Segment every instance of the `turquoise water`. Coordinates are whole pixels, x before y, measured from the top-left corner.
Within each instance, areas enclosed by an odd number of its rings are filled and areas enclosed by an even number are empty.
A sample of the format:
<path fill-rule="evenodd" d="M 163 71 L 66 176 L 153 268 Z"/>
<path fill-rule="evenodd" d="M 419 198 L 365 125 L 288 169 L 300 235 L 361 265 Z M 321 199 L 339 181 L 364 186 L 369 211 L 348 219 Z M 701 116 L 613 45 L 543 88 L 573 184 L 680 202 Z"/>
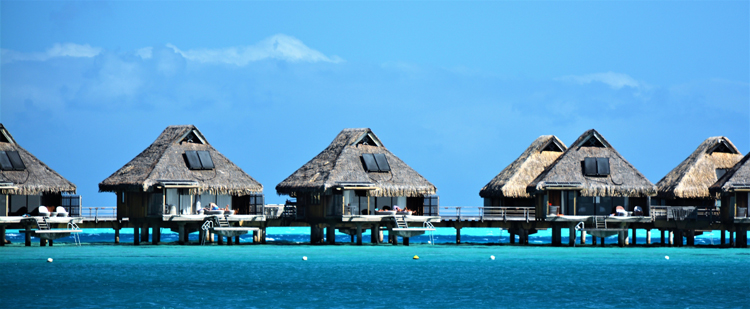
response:
<path fill-rule="evenodd" d="M 501 246 L 479 244 L 465 245 L 417 243 L 411 246 L 369 245 L 359 247 L 346 244 L 332 246 L 286 245 L 294 240 L 272 245 L 218 246 L 130 245 L 88 244 L 78 247 L 68 242 L 56 242 L 55 247 L 24 247 L 17 244 L 0 248 L 0 303 L 3 308 L 254 308 L 462 308 L 750 308 L 750 251 L 745 249 L 688 248 L 548 247 Z M 274 235 L 280 240 L 308 237 L 293 232 Z"/>

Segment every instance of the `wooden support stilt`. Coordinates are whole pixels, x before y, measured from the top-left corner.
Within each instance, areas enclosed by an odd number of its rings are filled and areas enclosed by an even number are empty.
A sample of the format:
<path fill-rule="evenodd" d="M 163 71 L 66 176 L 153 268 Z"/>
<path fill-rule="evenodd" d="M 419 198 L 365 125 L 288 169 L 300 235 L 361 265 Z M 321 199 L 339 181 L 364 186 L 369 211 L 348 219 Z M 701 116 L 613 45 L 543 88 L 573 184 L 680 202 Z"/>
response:
<path fill-rule="evenodd" d="M 729 243 L 730 247 L 734 247 L 735 246 L 734 235 L 734 231 L 729 231 Z"/>
<path fill-rule="evenodd" d="M 0 246 L 5 246 L 6 242 L 6 229 L 5 225 L 0 225 Z"/>
<path fill-rule="evenodd" d="M 186 233 L 185 228 L 185 224 L 179 224 L 178 227 L 178 244 L 183 245 L 185 244 L 185 235 Z"/>
<path fill-rule="evenodd" d="M 666 231 L 664 230 L 660 230 L 661 234 L 661 246 L 666 246 L 666 235 L 665 237 Z"/>
<path fill-rule="evenodd" d="M 239 245 L 240 243 L 240 236 L 235 236 L 235 244 Z"/>
<path fill-rule="evenodd" d="M 694 239 L 695 231 L 693 230 L 687 230 L 686 232 L 687 242 L 687 246 L 694 246 Z"/>
<path fill-rule="evenodd" d="M 217 235 L 218 240 L 218 244 L 220 245 L 224 245 L 224 236 L 221 235 Z"/>
<path fill-rule="evenodd" d="M 621 247 L 625 246 L 625 233 L 627 232 L 618 232 L 618 246 Z"/>
<path fill-rule="evenodd" d="M 360 246 L 362 245 L 362 228 L 361 224 L 357 224 L 356 227 L 356 244 Z"/>
<path fill-rule="evenodd" d="M 227 239 L 227 245 L 229 246 L 233 245 L 233 240 L 231 236 L 226 237 Z"/>
<path fill-rule="evenodd" d="M 409 246 L 409 237 L 403 237 L 403 243 L 405 246 Z"/>
<path fill-rule="evenodd" d="M 515 244 L 516 242 L 516 234 L 512 232 L 509 232 L 510 236 L 509 240 L 510 244 Z"/>
<path fill-rule="evenodd" d="M 568 228 L 569 234 L 569 246 L 575 246 L 576 238 L 576 231 L 574 227 L 570 227 Z"/>
<path fill-rule="evenodd" d="M 669 245 L 670 247 L 674 245 L 674 232 L 673 230 L 669 230 L 669 241 L 668 239 Z"/>
<path fill-rule="evenodd" d="M 326 239 L 329 245 L 330 244 L 335 244 L 335 226 L 328 226 L 327 228 L 326 235 Z"/>
<path fill-rule="evenodd" d="M 596 236 L 592 236 L 592 245 L 595 246 L 597 245 L 597 238 Z"/>
<path fill-rule="evenodd" d="M 114 242 L 115 244 L 119 244 L 120 242 L 120 229 L 121 228 L 118 227 L 114 228 Z"/>
<path fill-rule="evenodd" d="M 265 226 L 260 228 L 261 234 L 261 244 L 266 244 L 267 234 L 267 229 Z"/>
<path fill-rule="evenodd" d="M 373 224 L 370 229 L 371 229 L 370 240 L 371 243 L 376 244 L 378 243 L 378 237 L 379 229 L 378 225 L 374 224 Z"/>
<path fill-rule="evenodd" d="M 636 245 L 637 241 L 636 228 L 632 228 L 631 231 L 631 243 L 632 245 Z"/>
<path fill-rule="evenodd" d="M 651 231 L 652 230 L 648 229 L 646 231 L 646 243 L 647 245 L 651 245 L 652 244 L 651 235 Z"/>
<path fill-rule="evenodd" d="M 460 244 L 461 242 L 461 227 L 455 227 L 456 231 L 456 244 Z"/>
<path fill-rule="evenodd" d="M 158 224 L 154 224 L 151 226 L 152 232 L 152 237 L 151 235 L 153 245 L 158 245 L 160 241 L 160 228 Z"/>
<path fill-rule="evenodd" d="M 726 230 L 722 229 L 721 230 L 721 243 L 719 243 L 723 246 L 726 245 Z"/>
<path fill-rule="evenodd" d="M 43 247 L 47 245 L 47 240 L 43 238 L 39 238 L 40 242 L 40 247 Z"/>
<path fill-rule="evenodd" d="M 584 245 L 586 244 L 587 232 L 585 231 L 581 231 L 581 237 L 580 244 Z"/>
<path fill-rule="evenodd" d="M 48 242 L 50 247 L 52 247 L 54 243 L 54 241 L 53 240 L 49 240 Z"/>
<path fill-rule="evenodd" d="M 140 224 L 134 222 L 133 225 L 133 229 L 134 233 L 133 237 L 134 241 L 134 245 L 140 245 Z"/>
<path fill-rule="evenodd" d="M 144 242 L 148 242 L 149 240 L 149 224 L 147 223 L 143 223 L 141 226 L 141 241 Z"/>
<path fill-rule="evenodd" d="M 604 247 L 605 247 L 605 237 L 600 237 L 601 242 L 601 246 Z"/>

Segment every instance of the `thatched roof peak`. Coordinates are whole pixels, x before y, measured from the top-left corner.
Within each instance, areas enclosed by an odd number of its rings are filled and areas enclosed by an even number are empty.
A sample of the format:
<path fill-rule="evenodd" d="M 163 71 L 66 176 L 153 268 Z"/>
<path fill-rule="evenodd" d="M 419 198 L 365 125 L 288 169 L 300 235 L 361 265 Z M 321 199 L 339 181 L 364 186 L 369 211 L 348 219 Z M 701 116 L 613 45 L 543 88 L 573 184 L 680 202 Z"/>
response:
<path fill-rule="evenodd" d="M 615 148 L 596 130 L 590 129 L 584 133 L 561 155 L 535 179 L 527 187 L 528 192 L 542 191 L 554 187 L 573 187 L 580 190 L 580 194 L 584 196 L 622 196 L 639 197 L 652 196 L 656 194 L 656 189 L 654 185 L 617 152 Z M 584 174 L 584 162 L 586 158 L 600 158 L 607 163 L 608 174 L 593 176 Z"/>
<path fill-rule="evenodd" d="M 518 158 L 505 168 L 486 185 L 480 191 L 480 196 L 484 198 L 491 197 L 498 197 L 525 198 L 530 197 L 525 188 L 548 166 L 558 158 L 567 148 L 563 142 L 553 135 L 543 135 L 534 140 L 531 144 Z"/>
<path fill-rule="evenodd" d="M 750 162 L 750 153 L 748 153 L 722 176 L 718 180 L 718 181 L 709 187 L 709 192 L 719 199 L 722 193 L 731 192 L 739 189 L 744 190 L 750 189 Z"/>
<path fill-rule="evenodd" d="M 148 191 L 163 180 L 194 181 L 198 183 L 198 188 L 193 190 L 197 193 L 207 192 L 213 194 L 226 194 L 238 196 L 261 192 L 264 187 L 210 145 L 202 133 L 193 125 L 176 125 L 167 127 L 151 145 L 120 169 L 99 184 L 100 192 L 133 191 Z M 195 170 L 188 167 L 186 156 L 186 151 L 208 151 L 214 167 L 206 170 Z"/>
<path fill-rule="evenodd" d="M 657 183 L 658 196 L 666 198 L 710 198 L 709 187 L 719 179 L 720 174 L 731 168 L 742 159 L 742 155 L 731 141 L 724 136 L 708 137 L 697 147 L 695 151 Z"/>
<path fill-rule="evenodd" d="M 293 195 L 298 193 L 311 192 L 323 192 L 331 188 L 340 186 L 345 183 L 369 184 L 379 189 L 370 191 L 371 196 L 422 196 L 436 193 L 436 188 L 422 176 L 389 151 L 385 147 L 378 137 L 368 128 L 343 129 L 324 150 L 276 186 L 277 193 Z M 390 168 L 387 172 L 366 171 L 363 161 L 363 154 L 380 154 L 384 155 Z"/>
<path fill-rule="evenodd" d="M 34 195 L 48 193 L 76 193 L 76 186 L 39 160 L 33 155 L 18 144 L 2 123 L 0 123 L 0 151 L 17 153 L 20 160 L 25 168 L 17 170 L 4 170 L 0 171 L 0 194 L 15 195 Z"/>

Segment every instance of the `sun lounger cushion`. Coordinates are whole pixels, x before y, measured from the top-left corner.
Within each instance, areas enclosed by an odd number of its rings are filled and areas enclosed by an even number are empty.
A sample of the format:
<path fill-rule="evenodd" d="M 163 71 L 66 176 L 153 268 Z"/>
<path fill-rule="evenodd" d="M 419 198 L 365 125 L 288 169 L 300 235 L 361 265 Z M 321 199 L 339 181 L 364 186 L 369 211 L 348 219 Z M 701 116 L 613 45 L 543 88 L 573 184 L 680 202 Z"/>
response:
<path fill-rule="evenodd" d="M 62 217 L 68 217 L 69 214 L 68 213 L 63 206 L 59 206 L 56 208 L 57 216 Z"/>

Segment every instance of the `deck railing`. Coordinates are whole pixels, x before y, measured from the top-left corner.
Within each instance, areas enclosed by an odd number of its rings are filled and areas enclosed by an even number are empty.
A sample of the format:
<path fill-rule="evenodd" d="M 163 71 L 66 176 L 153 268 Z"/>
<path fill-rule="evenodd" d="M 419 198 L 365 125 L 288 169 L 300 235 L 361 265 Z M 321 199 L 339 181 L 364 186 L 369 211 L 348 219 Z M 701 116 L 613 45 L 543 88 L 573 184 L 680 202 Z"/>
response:
<path fill-rule="evenodd" d="M 81 207 L 81 216 L 85 219 L 91 219 L 95 220 L 102 219 L 112 219 L 117 218 L 117 207 Z"/>
<path fill-rule="evenodd" d="M 535 207 L 531 206 L 486 206 L 482 207 L 472 206 L 440 206 L 440 215 L 443 220 L 468 221 L 503 220 L 504 221 L 510 220 L 517 221 L 531 221 L 535 220 Z"/>
<path fill-rule="evenodd" d="M 653 221 L 661 220 L 672 221 L 710 221 L 712 222 L 720 220 L 720 211 L 717 207 L 695 206 L 651 206 L 650 211 L 651 217 Z"/>

